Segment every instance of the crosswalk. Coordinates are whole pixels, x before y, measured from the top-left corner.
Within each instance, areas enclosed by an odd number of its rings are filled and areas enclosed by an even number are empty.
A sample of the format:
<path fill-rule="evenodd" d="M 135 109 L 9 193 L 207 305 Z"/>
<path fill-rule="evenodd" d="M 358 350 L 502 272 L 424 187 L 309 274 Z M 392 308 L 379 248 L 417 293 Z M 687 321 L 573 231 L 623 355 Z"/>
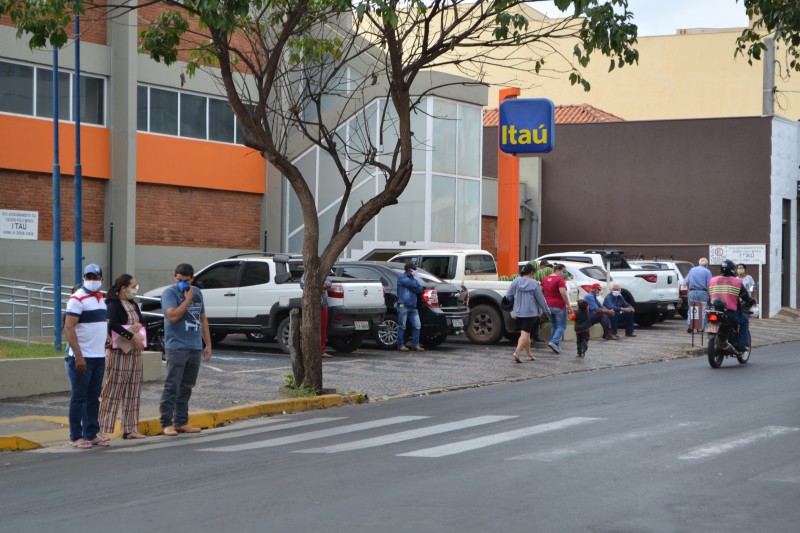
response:
<path fill-rule="evenodd" d="M 230 426 L 172 438 L 159 437 L 143 442 L 115 441 L 104 453 L 137 453 L 174 448 L 186 448 L 187 453 L 241 453 L 270 448 L 293 454 L 342 454 L 374 449 L 387 456 L 397 456 L 399 460 L 434 459 L 472 453 L 521 440 L 526 451 L 520 454 L 519 445 L 501 459 L 508 461 L 530 461 L 550 463 L 587 455 L 623 453 L 626 448 L 638 445 L 666 453 L 664 460 L 672 464 L 689 466 L 762 445 L 773 439 L 786 438 L 800 431 L 800 427 L 769 425 L 747 429 L 730 430 L 723 425 L 710 425 L 690 420 L 680 421 L 670 420 L 632 428 L 629 421 L 598 417 L 576 416 L 550 420 L 526 420 L 524 416 L 503 414 L 450 418 L 411 414 L 355 421 L 346 416 L 321 416 L 293 415 L 246 421 Z M 800 466 L 795 475 L 779 474 L 783 478 L 800 483 Z M 686 442 L 683 446 L 660 446 L 667 436 L 674 442 Z M 46 453 L 68 453 L 70 448 L 42 449 Z M 698 443 L 698 434 L 708 441 Z"/>

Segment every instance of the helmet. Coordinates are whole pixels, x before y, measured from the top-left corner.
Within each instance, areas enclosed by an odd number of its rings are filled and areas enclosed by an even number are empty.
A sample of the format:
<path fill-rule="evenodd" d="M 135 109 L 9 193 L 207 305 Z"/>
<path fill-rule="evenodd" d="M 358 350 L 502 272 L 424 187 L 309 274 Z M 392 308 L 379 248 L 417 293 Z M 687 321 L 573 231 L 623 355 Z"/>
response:
<path fill-rule="evenodd" d="M 710 307 L 716 311 L 721 312 L 726 312 L 727 308 L 725 301 L 721 298 L 717 297 L 717 298 L 712 299 L 710 303 Z"/>
<path fill-rule="evenodd" d="M 720 269 L 721 275 L 726 276 L 735 276 L 736 267 L 734 263 L 730 259 L 726 259 L 720 264 Z"/>

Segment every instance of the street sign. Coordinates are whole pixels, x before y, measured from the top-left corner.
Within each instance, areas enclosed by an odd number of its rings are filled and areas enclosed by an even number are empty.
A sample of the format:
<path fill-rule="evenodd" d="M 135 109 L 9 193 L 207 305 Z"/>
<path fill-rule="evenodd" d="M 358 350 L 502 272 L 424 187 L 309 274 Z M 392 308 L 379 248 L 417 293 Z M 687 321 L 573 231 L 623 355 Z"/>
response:
<path fill-rule="evenodd" d="M 756 264 L 761 265 L 766 264 L 766 245 L 717 245 L 713 244 L 709 246 L 709 261 L 711 265 L 720 265 L 724 259 L 729 259 L 735 263 L 749 265 Z"/>
<path fill-rule="evenodd" d="M 507 99 L 500 104 L 499 117 L 499 146 L 501 151 L 510 154 L 545 153 L 550 151 L 554 148 L 555 105 L 551 100 L 540 98 L 533 99 Z"/>

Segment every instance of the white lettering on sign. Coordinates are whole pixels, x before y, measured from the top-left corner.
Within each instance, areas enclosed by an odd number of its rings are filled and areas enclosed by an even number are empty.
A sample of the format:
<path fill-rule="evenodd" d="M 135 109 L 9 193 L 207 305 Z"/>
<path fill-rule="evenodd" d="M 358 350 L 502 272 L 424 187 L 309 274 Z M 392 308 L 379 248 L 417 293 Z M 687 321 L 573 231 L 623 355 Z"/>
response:
<path fill-rule="evenodd" d="M 38 240 L 38 211 L 0 210 L 0 239 L 15 239 Z"/>
<path fill-rule="evenodd" d="M 709 245 L 709 263 L 713 265 L 720 265 L 724 259 L 729 259 L 735 263 L 748 265 L 757 264 L 761 265 L 766 264 L 766 245 Z"/>

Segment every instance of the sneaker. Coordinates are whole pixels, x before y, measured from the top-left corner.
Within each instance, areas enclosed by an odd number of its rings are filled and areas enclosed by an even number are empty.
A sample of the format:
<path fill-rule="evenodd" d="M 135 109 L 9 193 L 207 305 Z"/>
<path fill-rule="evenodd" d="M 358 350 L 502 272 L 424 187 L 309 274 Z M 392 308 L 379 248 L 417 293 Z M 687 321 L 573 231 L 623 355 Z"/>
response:
<path fill-rule="evenodd" d="M 636 337 L 638 336 L 634 333 L 627 333 L 626 332 L 625 337 Z"/>
<path fill-rule="evenodd" d="M 180 426 L 173 429 L 179 433 L 198 433 L 202 431 L 200 428 L 196 428 L 188 424 L 187 424 Z"/>
<path fill-rule="evenodd" d="M 162 428 L 162 431 L 163 435 L 168 436 L 177 436 L 178 434 L 174 426 L 169 426 Z"/>
<path fill-rule="evenodd" d="M 553 352 L 557 354 L 560 354 L 561 350 L 560 347 L 551 341 L 551 342 L 548 343 L 548 345 Z"/>

